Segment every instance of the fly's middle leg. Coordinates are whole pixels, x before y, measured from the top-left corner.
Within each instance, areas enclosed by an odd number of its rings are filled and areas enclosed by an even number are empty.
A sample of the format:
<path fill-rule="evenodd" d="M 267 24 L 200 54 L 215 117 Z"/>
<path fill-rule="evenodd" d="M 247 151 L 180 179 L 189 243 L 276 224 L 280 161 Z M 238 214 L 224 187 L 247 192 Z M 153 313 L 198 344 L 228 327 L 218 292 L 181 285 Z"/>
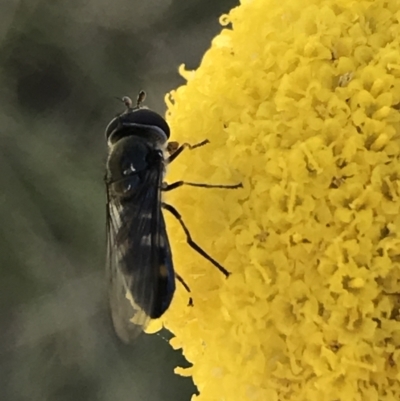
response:
<path fill-rule="evenodd" d="M 169 191 L 175 189 L 184 185 L 189 186 L 207 188 L 233 189 L 241 188 L 243 187 L 242 183 L 230 185 L 213 184 L 195 183 L 183 181 L 179 181 L 169 184 L 164 182 L 161 189 L 164 191 Z"/>

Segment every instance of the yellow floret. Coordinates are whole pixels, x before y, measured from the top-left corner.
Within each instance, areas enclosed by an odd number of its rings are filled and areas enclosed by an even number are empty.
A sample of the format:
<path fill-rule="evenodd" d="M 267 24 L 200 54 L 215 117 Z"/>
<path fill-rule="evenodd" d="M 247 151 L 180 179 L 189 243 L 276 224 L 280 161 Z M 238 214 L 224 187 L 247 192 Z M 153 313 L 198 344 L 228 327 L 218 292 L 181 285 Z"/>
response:
<path fill-rule="evenodd" d="M 169 194 L 167 200 L 180 211 L 195 240 L 232 273 L 228 279 L 188 246 L 177 222 L 167 216 L 175 267 L 192 289 L 194 307 L 187 307 L 188 297 L 179 285 L 173 304 L 163 319 L 163 324 L 176 335 L 172 346 L 182 348 L 185 356 L 194 365 L 188 370 L 178 369 L 178 373 L 192 375 L 200 393 L 198 401 L 337 401 L 400 401 L 400 29 L 400 2 L 395 0 L 352 1 L 348 0 L 242 0 L 242 4 L 220 19 L 225 28 L 213 41 L 196 72 L 179 69 L 188 82 L 166 98 L 173 141 L 196 143 L 208 138 L 210 144 L 198 149 L 185 151 L 170 167 L 168 179 L 218 184 L 243 182 L 244 189 L 226 190 L 183 187 Z"/>

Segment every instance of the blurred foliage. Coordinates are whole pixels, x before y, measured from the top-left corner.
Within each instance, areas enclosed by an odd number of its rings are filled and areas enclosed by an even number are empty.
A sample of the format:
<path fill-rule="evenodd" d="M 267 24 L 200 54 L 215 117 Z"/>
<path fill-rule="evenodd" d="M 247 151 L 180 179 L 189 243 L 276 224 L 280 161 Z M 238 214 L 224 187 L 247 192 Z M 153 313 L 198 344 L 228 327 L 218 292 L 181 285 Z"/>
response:
<path fill-rule="evenodd" d="M 121 110 L 121 105 L 112 97 L 127 95 L 134 97 L 140 88 L 148 92 L 147 105 L 161 113 L 165 110 L 164 93 L 183 83 L 176 70 L 183 61 L 190 68 L 196 67 L 214 35 L 219 31 L 218 16 L 236 4 L 233 0 L 206 1 L 154 0 L 141 1 L 133 0 L 89 0 L 85 1 L 9 0 L 1 3 L 0 46 L 0 111 L 1 119 L 0 142 L 0 219 L 0 323 L 0 383 L 3 399 L 8 401 L 81 400 L 189 400 L 195 389 L 191 380 L 173 375 L 174 366 L 187 366 L 187 361 L 159 336 L 143 335 L 133 347 L 120 345 L 112 332 L 108 318 L 104 272 L 105 238 L 105 199 L 102 179 L 106 154 L 103 132 L 110 119 Z"/>

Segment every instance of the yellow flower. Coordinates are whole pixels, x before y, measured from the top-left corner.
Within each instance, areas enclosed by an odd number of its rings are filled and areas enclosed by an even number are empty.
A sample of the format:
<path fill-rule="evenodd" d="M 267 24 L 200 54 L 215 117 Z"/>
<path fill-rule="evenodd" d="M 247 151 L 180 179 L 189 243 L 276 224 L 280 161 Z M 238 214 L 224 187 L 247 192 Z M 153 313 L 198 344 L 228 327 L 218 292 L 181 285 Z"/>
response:
<path fill-rule="evenodd" d="M 210 183 L 244 183 L 244 189 L 225 190 L 182 187 L 169 194 L 167 200 L 178 208 L 196 241 L 232 273 L 228 279 L 188 246 L 178 224 L 167 216 L 175 267 L 192 289 L 194 307 L 187 307 L 188 296 L 179 285 L 174 301 L 162 322 L 177 336 L 172 341 L 173 347 L 180 347 L 193 366 L 189 370 L 177 369 L 180 374 L 192 375 L 200 393 L 197 400 L 326 401 L 400 401 L 400 14 L 400 1 L 392 0 L 242 0 L 241 4 L 220 20 L 226 26 L 213 42 L 196 71 L 180 70 L 188 83 L 167 96 L 169 122 L 174 141 L 196 143 L 209 138 L 209 145 L 182 154 L 170 167 L 168 179 Z"/>

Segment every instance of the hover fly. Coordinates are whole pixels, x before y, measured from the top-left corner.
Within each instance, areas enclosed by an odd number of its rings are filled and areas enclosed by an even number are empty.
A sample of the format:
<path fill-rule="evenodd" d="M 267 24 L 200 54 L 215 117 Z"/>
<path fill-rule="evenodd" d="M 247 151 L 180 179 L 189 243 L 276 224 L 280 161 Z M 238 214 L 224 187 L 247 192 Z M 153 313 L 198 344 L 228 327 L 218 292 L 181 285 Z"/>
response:
<path fill-rule="evenodd" d="M 163 181 L 167 165 L 177 158 L 185 148 L 194 149 L 207 144 L 208 140 L 192 145 L 186 143 L 179 146 L 176 142 L 167 143 L 170 135 L 170 129 L 165 119 L 155 112 L 141 106 L 146 94 L 141 90 L 134 108 L 130 98 L 124 96 L 121 100 L 125 103 L 126 110 L 111 121 L 105 131 L 108 148 L 108 155 L 105 178 L 107 198 L 107 269 L 109 284 L 109 297 L 112 321 L 116 333 L 123 342 L 129 343 L 141 333 L 151 319 L 158 318 L 168 309 L 175 291 L 175 277 L 190 294 L 190 289 L 184 281 L 174 270 L 171 251 L 162 210 L 166 210 L 177 219 L 186 235 L 188 244 L 216 267 L 227 277 L 230 273 L 193 241 L 190 233 L 177 210 L 162 200 L 162 191 L 168 191 L 184 185 L 209 188 L 238 188 L 243 185 L 211 185 L 185 182 L 180 181 L 168 184 Z"/>

